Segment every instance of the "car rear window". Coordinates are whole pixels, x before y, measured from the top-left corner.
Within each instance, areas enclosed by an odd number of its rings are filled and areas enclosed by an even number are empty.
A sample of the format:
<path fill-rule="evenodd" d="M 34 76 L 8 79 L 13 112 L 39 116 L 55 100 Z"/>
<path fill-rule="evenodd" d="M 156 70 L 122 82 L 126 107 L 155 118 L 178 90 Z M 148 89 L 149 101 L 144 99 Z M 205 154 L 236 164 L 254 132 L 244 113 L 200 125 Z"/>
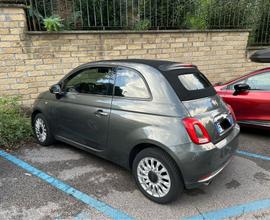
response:
<path fill-rule="evenodd" d="M 186 89 L 190 91 L 197 90 L 205 89 L 210 87 L 211 85 L 207 79 L 201 74 L 197 73 L 191 73 L 187 74 L 179 75 L 178 78 L 182 84 Z"/>
<path fill-rule="evenodd" d="M 180 69 L 176 69 L 168 71 L 162 71 L 162 73 L 171 85 L 174 90 L 181 101 L 185 101 L 203 98 L 212 96 L 216 95 L 216 91 L 215 90 L 207 78 L 196 68 L 184 68 Z"/>

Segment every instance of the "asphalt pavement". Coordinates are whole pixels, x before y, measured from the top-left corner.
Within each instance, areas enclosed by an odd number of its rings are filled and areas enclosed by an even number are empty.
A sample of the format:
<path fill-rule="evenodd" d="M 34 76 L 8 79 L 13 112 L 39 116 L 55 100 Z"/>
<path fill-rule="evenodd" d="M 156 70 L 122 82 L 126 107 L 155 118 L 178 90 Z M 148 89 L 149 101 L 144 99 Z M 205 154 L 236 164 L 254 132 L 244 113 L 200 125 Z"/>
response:
<path fill-rule="evenodd" d="M 240 149 L 231 162 L 222 173 L 218 175 L 210 185 L 197 189 L 185 191 L 182 197 L 170 204 L 164 205 L 155 204 L 143 196 L 136 186 L 130 172 L 112 163 L 65 144 L 59 143 L 50 147 L 43 147 L 38 145 L 24 146 L 18 151 L 7 154 L 1 150 L 0 155 L 0 219 L 74 219 L 78 220 L 87 219 L 219 219 L 270 219 L 270 132 L 257 129 L 242 129 L 240 137 Z"/>

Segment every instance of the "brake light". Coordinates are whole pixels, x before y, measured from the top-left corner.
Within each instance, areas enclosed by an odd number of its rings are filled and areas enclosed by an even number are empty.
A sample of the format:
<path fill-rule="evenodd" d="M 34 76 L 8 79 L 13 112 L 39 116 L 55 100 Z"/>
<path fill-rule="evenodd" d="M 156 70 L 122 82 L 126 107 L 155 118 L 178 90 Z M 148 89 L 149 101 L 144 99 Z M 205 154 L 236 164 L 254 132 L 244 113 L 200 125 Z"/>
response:
<path fill-rule="evenodd" d="M 236 121 L 236 117 L 233 109 L 231 106 L 232 105 L 227 104 L 227 106 L 234 119 L 234 121 Z"/>
<path fill-rule="evenodd" d="M 181 67 L 194 67 L 194 65 L 192 64 L 180 64 Z"/>
<path fill-rule="evenodd" d="M 192 141 L 196 144 L 205 144 L 210 142 L 211 140 L 211 139 L 206 129 L 202 123 L 198 120 L 194 118 L 184 118 L 183 121 L 185 127 Z"/>

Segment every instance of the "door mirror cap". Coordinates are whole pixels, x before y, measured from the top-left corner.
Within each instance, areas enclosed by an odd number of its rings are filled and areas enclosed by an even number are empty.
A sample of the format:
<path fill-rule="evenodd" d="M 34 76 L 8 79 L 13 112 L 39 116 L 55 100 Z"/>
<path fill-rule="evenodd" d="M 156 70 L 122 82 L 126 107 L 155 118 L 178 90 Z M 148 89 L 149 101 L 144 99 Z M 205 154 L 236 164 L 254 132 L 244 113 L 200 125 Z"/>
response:
<path fill-rule="evenodd" d="M 235 92 L 232 94 L 236 96 L 237 95 L 243 92 L 245 92 L 249 90 L 250 90 L 250 86 L 247 84 L 241 83 L 243 84 L 238 84 L 234 85 Z"/>
<path fill-rule="evenodd" d="M 58 84 L 54 84 L 56 85 L 51 86 L 49 90 L 52 94 L 59 95 L 61 95 L 63 93 L 60 85 Z"/>

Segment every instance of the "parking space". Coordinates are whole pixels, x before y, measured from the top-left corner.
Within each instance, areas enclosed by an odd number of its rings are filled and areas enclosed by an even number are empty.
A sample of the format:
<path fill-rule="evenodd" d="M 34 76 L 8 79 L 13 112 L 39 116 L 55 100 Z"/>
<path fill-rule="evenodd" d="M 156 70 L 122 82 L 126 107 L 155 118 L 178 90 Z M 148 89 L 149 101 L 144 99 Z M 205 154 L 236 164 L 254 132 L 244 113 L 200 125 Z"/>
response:
<path fill-rule="evenodd" d="M 226 169 L 215 179 L 211 185 L 198 189 L 186 191 L 183 196 L 173 203 L 168 205 L 158 205 L 145 198 L 137 189 L 130 173 L 120 167 L 83 151 L 64 144 L 58 144 L 52 147 L 26 146 L 17 152 L 11 154 L 16 157 L 4 158 L 3 153 L 0 157 L 0 219 L 99 219 L 116 218 L 155 219 L 222 219 L 226 218 L 239 219 L 270 219 L 270 160 L 270 141 L 269 132 L 252 129 L 242 129 L 240 140 L 241 146 L 238 153 Z"/>

